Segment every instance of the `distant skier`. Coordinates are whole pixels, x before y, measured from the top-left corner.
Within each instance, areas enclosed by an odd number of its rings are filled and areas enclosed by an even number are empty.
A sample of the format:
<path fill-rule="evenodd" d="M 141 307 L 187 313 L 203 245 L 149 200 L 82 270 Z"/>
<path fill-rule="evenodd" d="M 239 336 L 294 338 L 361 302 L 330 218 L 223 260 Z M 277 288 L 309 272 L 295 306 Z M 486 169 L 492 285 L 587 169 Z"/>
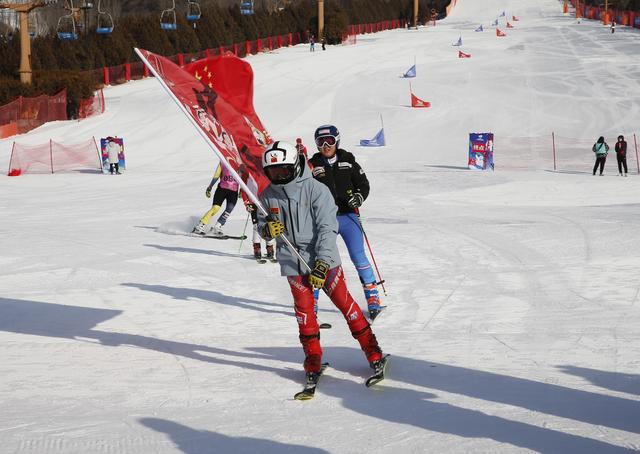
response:
<path fill-rule="evenodd" d="M 321 38 L 321 42 L 322 50 L 325 51 L 326 51 L 326 38 L 324 36 Z"/>
<path fill-rule="evenodd" d="M 609 150 L 609 146 L 606 143 L 604 137 L 601 136 L 595 144 L 593 145 L 592 150 L 596 155 L 596 159 L 595 164 L 593 169 L 593 173 L 594 177 L 599 166 L 599 175 L 602 176 L 604 167 L 606 160 L 607 154 Z"/>
<path fill-rule="evenodd" d="M 619 174 L 621 176 L 623 175 L 622 171 L 624 167 L 624 176 L 627 177 L 628 175 L 627 161 L 626 159 L 627 143 L 624 139 L 624 135 L 619 135 L 615 147 L 616 154 Z"/>
<path fill-rule="evenodd" d="M 315 39 L 314 35 L 311 35 L 309 39 L 310 47 L 310 52 L 314 52 L 315 50 Z"/>
<path fill-rule="evenodd" d="M 612 34 L 615 33 L 615 29 L 616 25 L 615 21 L 612 21 L 611 26 L 611 32 Z"/>
<path fill-rule="evenodd" d="M 318 379 L 322 369 L 322 349 L 320 343 L 319 327 L 314 309 L 313 288 L 323 288 L 337 308 L 341 311 L 354 338 L 358 341 L 372 368 L 377 372 L 383 368 L 382 353 L 375 336 L 367 320 L 348 290 L 336 243 L 338 228 L 336 216 L 336 206 L 329 190 L 323 185 L 314 179 L 303 155 L 292 144 L 276 141 L 265 149 L 262 160 L 263 169 L 271 183 L 262 193 L 260 198 L 270 216 L 258 213 L 259 227 L 263 237 L 277 240 L 277 254 L 282 276 L 286 276 L 293 296 L 295 313 L 299 328 L 299 338 L 305 354 L 304 368 L 307 374 L 308 383 Z M 310 273 L 280 237 L 283 232 L 310 268 Z"/>
<path fill-rule="evenodd" d="M 314 178 L 322 183 L 330 189 L 338 209 L 337 216 L 339 227 L 338 232 L 346 244 L 351 260 L 356 268 L 362 284 L 370 316 L 372 320 L 378 315 L 381 309 L 380 299 L 375 276 L 373 270 L 364 250 L 364 237 L 358 214 L 358 210 L 368 196 L 370 188 L 368 180 L 363 170 L 357 162 L 352 154 L 340 148 L 340 135 L 338 129 L 332 125 L 324 125 L 317 128 L 314 135 L 316 146 L 319 151 L 313 155 L 310 161 L 314 168 L 313 173 Z"/>
<path fill-rule="evenodd" d="M 224 165 L 219 164 L 210 183 L 206 189 L 205 194 L 207 198 L 211 198 L 211 190 L 218 180 L 220 180 L 213 197 L 212 208 L 206 212 L 199 222 L 194 228 L 192 232 L 204 236 L 207 232 L 207 226 L 210 220 L 220 209 L 224 201 L 226 201 L 226 206 L 224 211 L 214 226 L 210 231 L 216 236 L 224 236 L 222 228 L 233 210 L 237 202 L 239 189 L 239 185 Z"/>

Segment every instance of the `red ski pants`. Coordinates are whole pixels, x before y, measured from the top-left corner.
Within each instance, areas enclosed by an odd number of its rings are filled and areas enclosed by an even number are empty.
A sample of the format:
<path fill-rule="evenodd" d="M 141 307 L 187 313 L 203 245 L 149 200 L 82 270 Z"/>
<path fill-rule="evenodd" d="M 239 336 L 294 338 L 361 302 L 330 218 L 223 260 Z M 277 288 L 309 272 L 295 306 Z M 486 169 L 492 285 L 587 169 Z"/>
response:
<path fill-rule="evenodd" d="M 381 350 L 367 320 L 356 302 L 348 291 L 342 267 L 338 266 L 328 272 L 324 287 L 325 291 L 333 303 L 342 313 L 354 338 L 358 341 L 369 362 L 381 359 Z M 308 281 L 308 276 L 289 276 L 288 280 L 294 300 L 295 313 L 299 327 L 300 340 L 306 356 L 304 367 L 306 372 L 316 372 L 320 370 L 322 361 L 322 351 L 320 343 L 319 327 L 314 310 L 313 288 Z"/>

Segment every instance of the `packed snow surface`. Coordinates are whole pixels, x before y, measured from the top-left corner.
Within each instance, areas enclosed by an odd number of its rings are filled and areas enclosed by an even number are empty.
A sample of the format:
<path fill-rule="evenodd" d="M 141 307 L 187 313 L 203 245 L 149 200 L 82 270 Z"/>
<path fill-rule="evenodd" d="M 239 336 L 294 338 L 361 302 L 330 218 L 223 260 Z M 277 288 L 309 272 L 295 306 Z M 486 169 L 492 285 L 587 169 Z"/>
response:
<path fill-rule="evenodd" d="M 385 352 L 392 354 L 387 380 L 371 390 L 362 385 L 370 370 L 340 315 L 323 296 L 319 316 L 334 327 L 321 333 L 326 358 L 331 364 L 312 402 L 293 401 L 303 382 L 302 357 L 289 289 L 275 265 L 255 263 L 248 243 L 182 236 L 211 205 L 204 194 L 217 160 L 153 78 L 106 89 L 107 112 L 89 120 L 51 123 L 15 139 L 20 143 L 75 142 L 112 135 L 124 136 L 128 168 L 121 177 L 84 172 L 0 178 L 0 453 L 65 453 L 199 454 L 214 453 L 620 453 L 640 450 L 640 183 L 632 135 L 640 132 L 640 32 L 619 26 L 614 34 L 598 23 L 565 17 L 557 0 L 460 0 L 450 17 L 433 27 L 358 36 L 357 44 L 310 52 L 305 44 L 248 58 L 255 71 L 255 108 L 274 138 L 292 141 L 299 136 L 311 147 L 316 125 L 335 123 L 342 133 L 342 146 L 356 154 L 373 188 L 361 215 L 389 295 L 382 298 L 388 309 L 373 327 Z M 629 142 L 629 178 L 618 177 L 614 153 L 610 154 L 603 177 L 591 176 L 593 142 L 603 134 L 612 147 L 619 133 Z M 466 169 L 469 132 L 494 132 L 496 171 L 483 173 Z M 415 95 L 433 104 L 429 110 L 409 108 L 409 81 L 400 77 L 416 60 L 418 76 L 410 81 Z M 376 134 L 382 114 L 388 147 L 360 148 L 357 140 Z M 363 307 L 364 300 L 355 271 L 339 239 L 350 289 Z M 242 232 L 247 216 L 240 205 L 224 228 L 230 235 Z M 7 169 L 13 138 L 0 142 L 0 168 Z M 508 36 L 499 39 L 491 22 L 505 10 L 499 26 Z M 557 171 L 553 170 L 551 132 L 557 141 Z M 514 15 L 521 19 L 508 30 L 504 21 Z M 458 48 L 473 57 L 457 59 Z M 462 35 L 462 48 L 451 46 Z"/>

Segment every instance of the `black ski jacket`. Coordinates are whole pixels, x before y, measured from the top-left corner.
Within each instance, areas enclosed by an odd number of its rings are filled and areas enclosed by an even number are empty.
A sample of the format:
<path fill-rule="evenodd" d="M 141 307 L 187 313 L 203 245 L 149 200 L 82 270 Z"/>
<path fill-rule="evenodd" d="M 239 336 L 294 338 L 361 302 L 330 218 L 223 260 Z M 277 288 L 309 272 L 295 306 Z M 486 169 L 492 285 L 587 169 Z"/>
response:
<path fill-rule="evenodd" d="M 627 142 L 623 140 L 622 142 L 616 142 L 615 146 L 615 150 L 618 156 L 624 157 L 626 155 L 627 147 Z"/>
<path fill-rule="evenodd" d="M 364 201 L 368 197 L 370 188 L 368 180 L 364 172 L 352 154 L 342 149 L 338 149 L 336 153 L 337 161 L 332 165 L 328 164 L 326 160 L 320 152 L 314 154 L 310 161 L 313 166 L 313 175 L 315 179 L 324 184 L 329 188 L 333 196 L 338 209 L 338 214 L 343 214 L 355 212 L 356 211 L 348 206 L 349 195 L 350 191 L 354 193 L 359 192 L 362 196 Z"/>

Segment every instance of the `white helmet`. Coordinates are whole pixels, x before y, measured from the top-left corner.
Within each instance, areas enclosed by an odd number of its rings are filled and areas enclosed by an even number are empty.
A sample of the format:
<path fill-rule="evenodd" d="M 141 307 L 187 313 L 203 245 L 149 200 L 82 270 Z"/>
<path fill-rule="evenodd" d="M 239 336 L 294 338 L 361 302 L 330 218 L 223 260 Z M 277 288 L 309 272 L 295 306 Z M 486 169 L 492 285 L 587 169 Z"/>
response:
<path fill-rule="evenodd" d="M 301 168 L 300 163 L 299 153 L 295 146 L 289 143 L 280 141 L 275 141 L 264 150 L 262 160 L 262 164 L 265 174 L 273 184 L 284 185 L 294 180 L 299 174 Z"/>

